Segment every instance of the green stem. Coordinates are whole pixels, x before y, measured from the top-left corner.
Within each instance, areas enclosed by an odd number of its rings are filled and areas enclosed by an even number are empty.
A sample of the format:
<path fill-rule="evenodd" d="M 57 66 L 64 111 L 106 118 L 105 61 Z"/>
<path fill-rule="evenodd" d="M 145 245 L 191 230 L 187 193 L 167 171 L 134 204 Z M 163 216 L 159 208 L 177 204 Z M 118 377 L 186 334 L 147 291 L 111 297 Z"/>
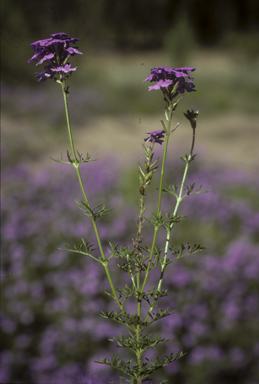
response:
<path fill-rule="evenodd" d="M 184 197 L 182 195 L 185 182 L 189 167 L 190 162 L 192 159 L 192 155 L 194 147 L 195 141 L 195 129 L 193 129 L 193 133 L 191 149 L 189 155 L 187 159 L 183 176 L 180 189 L 179 194 L 176 198 L 177 199 L 173 214 L 175 216 L 177 215 L 178 209 L 180 204 Z M 160 291 L 162 285 L 165 267 L 166 267 L 166 262 L 168 251 L 171 234 L 172 229 L 174 225 L 174 223 L 173 223 L 168 227 L 167 228 L 167 233 L 165 247 L 163 260 L 161 266 L 161 272 L 157 290 Z M 155 300 L 150 308 L 149 313 L 151 313 L 156 304 L 156 300 Z M 143 321 L 147 321 L 148 317 L 147 313 L 145 320 Z"/>
<path fill-rule="evenodd" d="M 182 180 L 180 189 L 179 194 L 177 197 L 177 199 L 175 207 L 173 214 L 175 216 L 177 215 L 178 209 L 180 204 L 183 199 L 182 195 L 185 182 L 190 162 L 192 159 L 192 155 L 194 147 L 195 141 L 195 128 L 193 128 L 193 132 L 191 149 L 188 157 L 186 160 L 186 164 Z M 160 279 L 158 285 L 158 290 L 160 291 L 161 289 L 166 262 L 169 245 L 170 238 L 171 234 L 171 231 L 174 225 L 174 223 L 172 223 L 167 229 L 167 235 L 164 254 L 163 261 L 161 267 L 161 272 Z"/>
<path fill-rule="evenodd" d="M 163 157 L 161 171 L 159 190 L 159 194 L 157 212 L 157 216 L 160 214 L 161 206 L 162 193 L 165 164 L 167 152 L 167 149 L 169 140 L 171 123 L 173 112 L 173 108 L 171 105 L 170 109 L 170 113 L 168 119 L 168 126 L 166 130 L 165 128 L 165 141 Z M 141 292 L 143 292 L 146 284 L 150 269 L 154 251 L 156 240 L 157 234 L 159 227 L 159 225 L 155 225 L 154 234 L 152 245 L 150 253 L 149 261 L 145 275 L 145 276 L 142 287 Z"/>
<path fill-rule="evenodd" d="M 138 368 L 138 372 L 140 372 L 142 367 L 142 354 L 140 350 L 137 350 L 136 353 Z M 138 343 L 140 340 L 141 334 L 141 330 L 138 324 L 136 331 L 137 341 Z M 135 380 L 137 380 L 137 384 L 141 384 L 142 383 L 142 379 L 143 378 L 139 377 Z"/>
<path fill-rule="evenodd" d="M 159 292 L 161 289 L 162 284 L 163 280 L 164 272 L 166 266 L 166 262 L 168 251 L 171 233 L 171 231 L 174 225 L 174 223 L 171 224 L 171 225 L 167 227 L 167 234 L 165 247 L 163 260 L 161 264 L 161 272 L 159 281 L 157 289 Z M 184 174 L 182 180 L 180 189 L 179 194 L 177 197 L 177 200 L 173 214 L 174 216 L 178 214 L 177 213 L 180 203 L 183 199 L 182 194 L 185 181 L 187 173 L 189 166 L 189 159 L 186 163 Z M 157 300 L 154 300 L 154 301 L 149 310 L 149 313 L 151 313 L 155 306 Z M 144 320 L 146 322 L 149 316 L 148 314 L 147 314 L 145 319 Z"/>
<path fill-rule="evenodd" d="M 141 272 L 140 267 L 141 260 L 139 260 L 141 256 L 141 248 L 140 250 L 142 239 L 142 233 L 143 225 L 144 217 L 143 219 L 144 207 L 144 195 L 141 195 L 140 200 L 140 210 L 138 228 L 137 237 L 135 243 L 135 249 L 136 253 L 135 257 L 137 258 L 135 267 L 136 271 L 137 285 L 137 292 L 141 291 L 140 290 L 140 276 Z M 141 315 L 141 300 L 142 299 L 138 298 L 137 307 L 137 311 L 139 318 Z"/>
<path fill-rule="evenodd" d="M 165 247 L 163 260 L 161 266 L 161 273 L 160 278 L 157 289 L 160 291 L 161 289 L 166 262 L 168 251 L 171 233 L 171 231 L 175 223 L 171 223 L 169 227 L 167 229 L 167 235 Z M 179 193 L 177 197 L 177 199 L 175 207 L 173 214 L 173 216 L 176 216 L 178 211 L 179 206 L 183 198 L 182 196 L 183 190 L 184 185 L 188 170 L 189 166 L 189 159 L 186 163 L 186 164 Z"/>
<path fill-rule="evenodd" d="M 79 167 L 80 164 L 76 156 L 70 124 L 70 122 L 67 102 L 66 87 L 65 80 L 61 83 L 64 100 L 66 117 L 68 132 L 70 143 L 71 148 L 74 160 L 73 164 L 76 170 L 78 179 L 86 204 L 89 205 L 89 202 L 83 185 Z M 105 257 L 104 254 L 99 234 L 94 216 L 92 215 L 91 217 L 99 249 L 101 254 L 102 262 L 102 263 L 104 267 L 113 293 L 114 298 L 116 301 L 118 305 L 125 315 L 125 313 L 126 313 L 121 304 L 116 293 L 108 267 L 108 262 Z"/>

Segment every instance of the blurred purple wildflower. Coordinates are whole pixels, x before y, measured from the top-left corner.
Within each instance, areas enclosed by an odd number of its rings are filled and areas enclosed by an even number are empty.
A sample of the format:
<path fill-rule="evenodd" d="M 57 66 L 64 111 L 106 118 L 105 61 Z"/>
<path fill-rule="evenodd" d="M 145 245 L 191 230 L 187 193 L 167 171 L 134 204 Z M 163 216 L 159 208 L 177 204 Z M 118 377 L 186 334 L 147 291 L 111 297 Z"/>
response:
<path fill-rule="evenodd" d="M 75 175 L 71 168 L 61 165 L 54 171 L 44 168 L 32 175 L 28 169 L 20 165 L 6 168 L 2 174 L 4 190 L 4 202 L 2 211 L 3 231 L 3 264 L 8 273 L 2 282 L 4 308 L 0 317 L 1 329 L 0 382 L 28 382 L 27 377 L 35 384 L 76 384 L 103 384 L 116 379 L 98 367 L 92 361 L 105 356 L 108 350 L 106 339 L 112 334 L 117 338 L 123 330 L 112 323 L 104 323 L 98 314 L 105 306 L 108 311 L 114 309 L 112 302 L 107 303 L 106 298 L 101 292 L 101 282 L 105 279 L 102 271 L 93 260 L 55 250 L 59 244 L 63 249 L 64 233 L 69 244 L 73 244 L 80 235 L 91 239 L 94 235 L 92 228 L 77 209 L 71 195 L 77 196 L 78 192 Z M 164 344 L 164 354 L 170 354 L 172 342 L 176 352 L 183 350 L 188 352 L 185 362 L 169 365 L 167 371 L 170 382 L 180 376 L 188 383 L 194 376 L 199 383 L 200 371 L 205 372 L 203 383 L 222 383 L 226 370 L 229 375 L 225 382 L 240 384 L 258 383 L 259 364 L 250 365 L 249 361 L 258 361 L 259 349 L 259 331 L 257 326 L 259 319 L 259 246 L 258 242 L 259 224 L 258 204 L 253 211 L 249 199 L 236 196 L 237 191 L 251 190 L 257 203 L 258 182 L 252 176 L 231 170 L 199 169 L 189 175 L 189 183 L 199 180 L 204 189 L 212 190 L 201 199 L 194 195 L 184 201 L 182 213 L 186 213 L 197 222 L 197 230 L 210 244 L 208 254 L 203 257 L 186 259 L 184 263 L 176 263 L 165 276 L 164 285 L 174 294 L 163 298 L 165 308 L 178 309 L 173 315 L 167 317 L 158 326 L 162 337 L 170 339 L 170 344 Z M 102 236 L 108 247 L 108 240 L 118 241 L 122 245 L 127 245 L 127 240 L 135 235 L 135 212 L 119 194 L 121 163 L 106 159 L 105 166 L 95 161 L 82 175 L 92 187 L 89 194 L 95 205 L 105 196 L 108 206 L 117 207 L 114 214 L 99 222 Z M 120 274 L 114 274 L 119 288 L 123 283 Z M 180 242 L 184 228 L 175 234 L 175 240 Z M 240 365 L 246 377 L 237 381 Z M 160 245 L 165 241 L 161 232 Z M 208 234 L 207 227 L 212 231 L 214 224 L 216 229 Z M 219 237 L 224 240 L 217 246 Z M 172 167 L 167 174 L 171 178 Z M 133 311 L 129 302 L 129 313 Z M 251 222 L 247 228 L 248 218 Z M 257 228 L 252 228 L 254 222 Z"/>
<path fill-rule="evenodd" d="M 165 101 L 171 100 L 180 93 L 182 94 L 186 91 L 188 92 L 197 91 L 194 89 L 193 78 L 187 72 L 192 72 L 197 68 L 186 67 L 180 68 L 157 67 L 152 69 L 151 68 L 151 73 L 144 81 L 156 82 L 156 84 L 152 86 L 149 86 L 149 91 L 154 90 L 161 89 L 165 97 L 164 96 Z M 190 80 L 186 82 L 185 78 Z"/>
<path fill-rule="evenodd" d="M 144 139 L 145 142 L 155 143 L 159 143 L 161 145 L 163 143 L 164 135 L 165 131 L 163 130 L 156 130 L 158 131 L 148 132 L 146 133 L 150 135 L 149 137 Z"/>
<path fill-rule="evenodd" d="M 70 38 L 68 34 L 64 33 L 57 33 L 55 34 L 50 34 L 51 38 L 46 39 L 37 41 L 29 45 L 35 50 L 35 53 L 28 63 L 32 63 L 33 61 L 38 62 L 36 65 L 42 64 L 44 61 L 48 63 L 48 65 L 44 67 L 44 71 L 35 73 L 38 80 L 40 82 L 46 81 L 48 79 L 59 80 L 54 77 L 56 72 L 58 72 L 60 81 L 67 79 L 76 68 L 71 68 L 71 64 L 68 61 L 70 57 L 79 54 L 83 54 L 75 47 L 70 47 L 70 44 L 76 44 L 74 43 L 80 39 L 76 38 Z"/>

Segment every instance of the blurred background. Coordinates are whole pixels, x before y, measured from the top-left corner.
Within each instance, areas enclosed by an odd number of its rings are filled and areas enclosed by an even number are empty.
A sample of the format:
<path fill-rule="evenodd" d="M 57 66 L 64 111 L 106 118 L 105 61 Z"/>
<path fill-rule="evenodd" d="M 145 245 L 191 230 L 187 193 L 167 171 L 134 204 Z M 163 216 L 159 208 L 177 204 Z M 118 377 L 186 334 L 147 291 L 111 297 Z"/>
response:
<path fill-rule="evenodd" d="M 248 170 L 257 167 L 259 158 L 257 147 L 258 134 L 258 64 L 259 50 L 258 46 L 259 34 L 258 30 L 259 6 L 257 0 L 243 1 L 211 1 L 193 0 L 176 2 L 171 0 L 155 1 L 119 1 L 99 0 L 95 2 L 77 0 L 72 4 L 65 1 L 11 1 L 2 3 L 2 129 L 5 136 L 5 127 L 16 126 L 24 121 L 29 130 L 28 117 L 45 126 L 40 138 L 55 143 L 48 133 L 55 131 L 64 123 L 63 105 L 59 89 L 52 84 L 37 84 L 34 74 L 40 68 L 26 62 L 35 52 L 28 45 L 34 41 L 46 38 L 52 33 L 62 31 L 80 39 L 78 46 L 85 56 L 75 57 L 72 64 L 79 66 L 69 84 L 71 88 L 70 107 L 76 131 L 80 129 L 80 139 L 88 143 L 87 151 L 94 146 L 109 153 L 115 145 L 121 156 L 130 156 L 135 148 L 139 150 L 139 141 L 142 134 L 158 127 L 164 103 L 155 91 L 147 94 L 147 83 L 142 83 L 152 68 L 160 65 L 176 67 L 187 66 L 198 67 L 194 74 L 197 93 L 185 97 L 180 108 L 191 108 L 200 110 L 198 143 L 208 155 L 207 160 Z M 182 126 L 178 133 L 180 141 L 185 140 L 186 134 Z M 20 140 L 32 139 L 36 135 L 29 132 Z M 127 152 L 124 145 L 125 141 L 133 144 Z M 182 112 L 178 112 L 178 119 L 182 120 Z M 47 146 L 39 145 L 43 151 Z M 107 143 L 107 132 L 110 139 Z"/>
<path fill-rule="evenodd" d="M 258 283 L 259 261 L 258 147 L 259 49 L 259 4 L 257 0 L 222 0 L 218 1 L 192 0 L 124 0 L 24 1 L 10 0 L 1 3 L 1 77 L 2 191 L 3 198 L 2 225 L 2 343 L 0 382 L 103 384 L 107 382 L 110 370 L 101 371 L 91 360 L 114 355 L 114 346 L 106 340 L 114 335 L 115 329 L 97 314 L 113 304 L 102 294 L 100 280 L 106 281 L 102 271 L 88 260 L 56 250 L 58 246 L 79 241 L 82 236 L 94 237 L 91 228 L 77 210 L 74 200 L 82 198 L 71 169 L 50 160 L 66 153 L 68 144 L 61 88 L 53 82 L 37 83 L 34 73 L 42 69 L 26 62 L 35 54 L 28 44 L 49 37 L 50 33 L 65 32 L 80 39 L 77 45 L 83 54 L 70 59 L 77 70 L 69 80 L 70 94 L 68 99 L 75 143 L 78 150 L 100 160 L 82 169 L 92 200 L 103 201 L 114 208 L 114 215 L 99 223 L 105 244 L 111 239 L 125 245 L 135 234 L 138 202 L 137 165 L 143 155 L 141 144 L 146 133 L 161 128 L 160 120 L 164 118 L 164 104 L 160 92 L 148 92 L 148 84 L 143 82 L 153 67 L 196 67 L 193 77 L 197 92 L 185 95 L 175 112 L 175 123 L 181 122 L 173 137 L 168 157 L 168 183 L 179 182 L 183 164 L 178 156 L 190 150 L 191 130 L 183 116 L 186 109 L 199 110 L 196 149 L 197 157 L 191 168 L 190 180 L 203 185 L 211 193 L 192 197 L 182 208 L 190 216 L 175 232 L 175 244 L 186 241 L 199 242 L 208 247 L 203 256 L 196 255 L 171 270 L 173 278 L 165 282 L 175 294 L 166 304 L 179 310 L 171 322 L 161 324 L 160 332 L 171 330 L 170 345 L 160 353 L 187 351 L 188 355 L 167 369 L 166 375 L 170 383 L 183 381 L 187 384 L 213 383 L 230 383 L 251 384 L 259 383 L 258 357 L 259 353 L 259 287 Z M 155 182 L 150 194 L 150 207 L 156 190 Z M 161 156 L 160 147 L 156 155 Z"/>

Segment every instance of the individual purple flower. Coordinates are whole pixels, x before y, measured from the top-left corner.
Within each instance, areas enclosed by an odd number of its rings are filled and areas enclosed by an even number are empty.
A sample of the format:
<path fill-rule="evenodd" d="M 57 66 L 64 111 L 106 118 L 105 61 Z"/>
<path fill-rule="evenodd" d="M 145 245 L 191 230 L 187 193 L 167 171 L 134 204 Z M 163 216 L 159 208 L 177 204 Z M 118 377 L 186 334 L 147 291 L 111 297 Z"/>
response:
<path fill-rule="evenodd" d="M 157 67 L 152 69 L 151 68 L 151 73 L 144 81 L 156 82 L 156 84 L 149 87 L 149 91 L 154 90 L 161 89 L 164 95 L 165 102 L 172 101 L 174 97 L 178 95 L 179 93 L 183 94 L 185 91 L 190 92 L 196 91 L 193 82 L 193 78 L 187 72 L 193 72 L 196 68 L 187 67 L 179 68 Z M 186 82 L 186 78 L 190 80 Z"/>
<path fill-rule="evenodd" d="M 36 66 L 44 62 L 48 63 L 47 64 L 42 72 L 37 72 L 35 73 L 38 80 L 40 82 L 46 81 L 48 79 L 52 79 L 60 81 L 66 80 L 72 73 L 76 68 L 71 68 L 71 65 L 68 61 L 70 57 L 78 54 L 82 54 L 76 47 L 72 47 L 69 45 L 77 43 L 75 42 L 79 40 L 78 38 L 70 38 L 68 34 L 64 33 L 58 33 L 54 34 L 50 34 L 51 38 L 46 39 L 37 41 L 29 45 L 35 50 L 35 53 L 29 61 L 28 59 L 28 63 L 37 62 Z M 59 78 L 55 78 L 55 74 L 59 74 Z"/>
<path fill-rule="evenodd" d="M 165 131 L 163 130 L 156 130 L 158 131 L 148 132 L 146 133 L 150 135 L 149 137 L 144 139 L 145 142 L 158 143 L 161 145 L 163 143 L 164 135 Z"/>

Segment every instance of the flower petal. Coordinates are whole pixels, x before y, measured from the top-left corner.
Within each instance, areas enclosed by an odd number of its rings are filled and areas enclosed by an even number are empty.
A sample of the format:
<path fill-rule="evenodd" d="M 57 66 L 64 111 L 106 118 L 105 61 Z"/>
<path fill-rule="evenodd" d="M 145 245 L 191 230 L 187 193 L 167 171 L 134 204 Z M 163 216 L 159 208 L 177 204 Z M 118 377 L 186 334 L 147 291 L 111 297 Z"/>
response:
<path fill-rule="evenodd" d="M 153 90 L 157 90 L 163 88 L 163 87 L 167 87 L 172 84 L 172 80 L 164 80 L 166 81 L 160 80 L 162 81 L 158 81 L 155 85 L 147 87 L 149 88 L 149 91 Z"/>

